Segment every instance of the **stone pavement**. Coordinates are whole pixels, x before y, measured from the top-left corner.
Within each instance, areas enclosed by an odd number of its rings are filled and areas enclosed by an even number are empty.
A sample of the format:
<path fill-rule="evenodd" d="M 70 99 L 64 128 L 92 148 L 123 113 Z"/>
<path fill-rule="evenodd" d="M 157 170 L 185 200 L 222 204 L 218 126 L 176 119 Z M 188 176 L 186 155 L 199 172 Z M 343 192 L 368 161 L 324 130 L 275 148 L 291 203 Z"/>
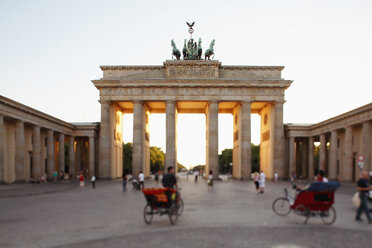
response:
<path fill-rule="evenodd" d="M 286 217 L 275 216 L 271 208 L 272 201 L 282 194 L 282 188 L 289 186 L 289 182 L 268 183 L 265 194 L 256 194 L 252 182 L 228 181 L 215 182 L 214 191 L 208 191 L 205 180 L 194 183 L 191 177 L 188 182 L 182 177 L 180 184 L 185 205 L 185 209 L 176 226 L 171 226 L 167 216 L 155 216 L 152 224 L 146 225 L 143 220 L 143 209 L 146 202 L 141 191 L 131 191 L 131 184 L 128 192 L 121 192 L 121 181 L 98 181 L 95 191 L 89 186 L 70 188 L 53 193 L 14 197 L 2 197 L 2 188 L 7 185 L 0 185 L 0 247 L 158 247 L 270 247 L 274 248 L 293 247 L 357 247 L 370 245 L 372 241 L 372 225 L 354 222 L 355 210 L 350 201 L 353 191 L 353 185 L 345 185 L 337 192 L 335 206 L 337 213 L 337 219 L 333 226 L 324 226 L 318 218 L 310 219 L 307 225 L 297 225 L 292 214 Z M 145 186 L 154 186 L 154 181 L 148 180 Z M 30 185 L 16 186 L 22 189 Z"/>

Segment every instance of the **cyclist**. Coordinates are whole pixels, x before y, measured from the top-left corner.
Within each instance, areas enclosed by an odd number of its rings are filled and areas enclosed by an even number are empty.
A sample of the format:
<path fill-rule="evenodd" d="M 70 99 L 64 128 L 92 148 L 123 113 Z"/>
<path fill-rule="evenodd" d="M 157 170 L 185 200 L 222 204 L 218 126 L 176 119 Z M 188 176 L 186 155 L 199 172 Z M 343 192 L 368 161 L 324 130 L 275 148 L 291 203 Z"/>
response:
<path fill-rule="evenodd" d="M 168 173 L 162 177 L 162 183 L 163 187 L 177 190 L 177 180 L 175 176 L 175 172 L 174 167 L 168 167 L 167 170 Z M 172 192 L 170 191 L 166 191 L 165 194 L 167 197 L 168 203 L 170 207 L 172 200 Z M 178 192 L 176 192 L 176 197 L 178 196 Z"/>
<path fill-rule="evenodd" d="M 172 167 L 168 167 L 167 170 L 168 173 L 167 174 L 163 176 L 162 181 L 163 187 L 175 189 L 177 189 L 177 180 L 175 176 L 175 172 L 174 167 L 170 166 Z"/>

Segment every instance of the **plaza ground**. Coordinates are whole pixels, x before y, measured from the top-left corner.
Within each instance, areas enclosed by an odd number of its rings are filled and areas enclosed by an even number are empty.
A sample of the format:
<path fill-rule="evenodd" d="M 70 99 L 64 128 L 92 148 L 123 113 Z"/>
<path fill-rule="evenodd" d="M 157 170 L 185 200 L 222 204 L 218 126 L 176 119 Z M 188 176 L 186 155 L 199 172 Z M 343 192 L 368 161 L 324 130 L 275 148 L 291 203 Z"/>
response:
<path fill-rule="evenodd" d="M 272 201 L 282 194 L 283 188 L 289 186 L 289 182 L 268 183 L 265 194 L 256 194 L 253 182 L 229 180 L 216 182 L 213 191 L 208 191 L 205 180 L 195 184 L 191 175 L 188 182 L 184 176 L 180 181 L 181 192 L 185 203 L 185 209 L 176 226 L 171 226 L 168 216 L 155 216 L 151 225 L 145 225 L 143 218 L 143 209 L 145 205 L 145 199 L 141 191 L 131 191 L 132 185 L 128 185 L 128 192 L 123 193 L 121 189 L 121 181 L 97 181 L 97 187 L 93 190 L 89 184 L 83 188 L 79 188 L 77 183 L 37 185 L 24 184 L 0 185 L 0 247 L 147 247 L 302 247 L 358 247 L 370 245 L 372 241 L 372 224 L 354 222 L 355 210 L 350 200 L 356 188 L 351 184 L 343 184 L 336 194 L 335 208 L 337 212 L 337 221 L 331 226 L 325 226 L 318 217 L 310 219 L 307 225 L 296 225 L 292 212 L 288 217 L 277 217 L 271 208 Z M 154 180 L 147 180 L 146 187 L 155 186 Z"/>

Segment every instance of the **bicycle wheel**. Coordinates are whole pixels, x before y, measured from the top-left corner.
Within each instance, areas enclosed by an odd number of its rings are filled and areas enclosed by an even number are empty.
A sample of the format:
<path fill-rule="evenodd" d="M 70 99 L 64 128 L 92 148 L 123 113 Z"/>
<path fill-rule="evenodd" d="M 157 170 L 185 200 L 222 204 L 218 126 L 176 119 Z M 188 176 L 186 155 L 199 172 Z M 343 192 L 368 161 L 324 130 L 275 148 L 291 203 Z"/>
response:
<path fill-rule="evenodd" d="M 275 213 L 280 216 L 285 216 L 289 214 L 291 210 L 290 205 L 289 199 L 282 197 L 275 199 L 272 205 L 272 208 Z"/>
<path fill-rule="evenodd" d="M 178 217 L 178 209 L 176 205 L 177 204 L 171 204 L 173 205 L 169 208 L 168 212 L 170 221 L 172 225 L 175 225 L 177 223 Z"/>
<path fill-rule="evenodd" d="M 181 216 L 183 212 L 184 208 L 184 203 L 182 198 L 180 198 L 177 205 L 178 209 L 178 216 Z"/>
<path fill-rule="evenodd" d="M 336 218 L 336 212 L 334 208 L 333 207 L 329 207 L 331 208 L 327 211 L 321 212 L 320 215 L 322 222 L 327 225 L 331 225 L 335 222 Z"/>
<path fill-rule="evenodd" d="M 152 222 L 153 216 L 153 210 L 151 206 L 152 205 L 148 203 L 145 207 L 144 210 L 143 215 L 144 213 L 144 220 L 146 224 L 150 224 Z"/>
<path fill-rule="evenodd" d="M 301 224 L 306 224 L 310 215 L 310 213 L 309 211 L 304 205 L 300 204 L 295 208 L 294 213 L 296 223 Z"/>

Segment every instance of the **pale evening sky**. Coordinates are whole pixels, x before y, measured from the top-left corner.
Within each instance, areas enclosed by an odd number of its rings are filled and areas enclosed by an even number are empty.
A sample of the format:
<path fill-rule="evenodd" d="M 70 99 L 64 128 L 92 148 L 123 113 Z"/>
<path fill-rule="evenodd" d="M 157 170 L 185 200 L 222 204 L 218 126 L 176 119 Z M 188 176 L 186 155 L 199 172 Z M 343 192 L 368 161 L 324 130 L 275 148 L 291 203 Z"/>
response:
<path fill-rule="evenodd" d="M 69 122 L 100 121 L 100 110 L 98 91 L 89 80 L 102 77 L 99 65 L 161 65 L 171 54 L 170 39 L 174 39 L 178 47 L 182 46 L 183 39 L 189 37 L 185 21 L 196 21 L 194 38 L 202 37 L 204 50 L 212 39 L 216 39 L 215 56 L 224 65 L 281 65 L 285 66 L 281 77 L 295 81 L 286 92 L 286 102 L 284 106 L 284 122 L 289 123 L 315 123 L 363 105 L 372 102 L 372 84 L 370 76 L 372 62 L 372 1 L 328 1 L 324 0 L 304 1 L 267 1 L 263 0 L 251 1 L 109 1 L 75 1 L 36 1 L 1 0 L 0 5 L 0 94 Z M 188 166 L 205 163 L 205 117 L 201 115 L 178 115 L 178 161 Z M 232 148 L 232 116 L 219 114 L 219 149 Z M 153 114 L 151 118 L 151 144 L 165 148 L 165 116 Z M 259 143 L 259 117 L 252 114 L 252 142 Z M 132 130 L 131 115 L 124 117 L 125 142 L 131 141 Z"/>

